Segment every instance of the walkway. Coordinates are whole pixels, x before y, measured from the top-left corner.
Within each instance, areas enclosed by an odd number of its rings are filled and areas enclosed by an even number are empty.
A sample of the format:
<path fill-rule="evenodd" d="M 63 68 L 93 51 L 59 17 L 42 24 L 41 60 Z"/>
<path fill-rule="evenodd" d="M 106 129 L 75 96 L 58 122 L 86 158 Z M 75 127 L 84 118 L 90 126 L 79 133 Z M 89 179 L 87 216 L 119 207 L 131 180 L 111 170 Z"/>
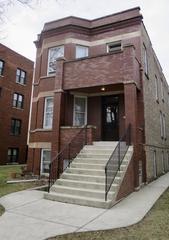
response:
<path fill-rule="evenodd" d="M 66 233 L 81 231 L 99 230 L 123 227 L 136 223 L 141 220 L 150 209 L 163 192 L 169 187 L 169 173 L 168 173 L 157 180 L 138 191 L 133 193 L 111 209 L 107 210 L 62 203 L 50 201 L 43 199 L 43 191 L 28 190 L 10 194 L 4 197 L 0 198 L 0 202 L 6 209 L 5 214 L 0 219 L 0 239 L 7 240 L 11 240 L 15 239 L 20 240 L 43 240 L 49 237 Z"/>

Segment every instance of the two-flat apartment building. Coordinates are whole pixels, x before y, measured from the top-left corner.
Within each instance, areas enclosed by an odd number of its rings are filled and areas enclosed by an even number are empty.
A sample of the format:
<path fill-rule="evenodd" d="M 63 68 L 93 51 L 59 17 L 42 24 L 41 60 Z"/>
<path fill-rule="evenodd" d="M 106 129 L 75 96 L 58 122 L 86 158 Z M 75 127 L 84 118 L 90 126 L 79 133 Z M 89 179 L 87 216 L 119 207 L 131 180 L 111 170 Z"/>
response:
<path fill-rule="evenodd" d="M 115 14 L 92 20 L 70 17 L 44 24 L 43 30 L 36 41 L 37 53 L 33 96 L 29 147 L 28 162 L 28 169 L 36 174 L 42 175 L 49 173 L 49 163 L 55 159 L 59 162 L 55 165 L 55 171 L 62 164 L 59 171 L 63 171 L 64 160 L 60 164 L 57 154 L 64 149 L 83 127 L 87 124 L 87 143 L 91 145 L 95 142 L 118 142 L 131 124 L 131 144 L 133 148 L 132 158 L 124 174 L 123 179 L 119 185 L 118 192 L 116 200 L 124 196 L 169 170 L 169 89 L 161 67 L 154 52 L 148 35 L 142 20 L 139 7 Z M 96 168 L 104 168 L 104 156 L 98 155 L 99 149 L 96 143 L 94 159 L 89 162 L 90 153 L 85 155 L 81 161 L 78 159 L 71 165 L 71 169 L 63 176 L 69 180 L 62 181 L 67 196 L 70 191 L 73 193 L 78 184 L 70 189 L 67 188 L 78 180 L 88 182 L 90 178 L 94 181 L 93 175 L 103 174 L 100 169 L 93 172 L 93 162 L 102 157 L 102 164 Z M 83 190 L 76 189 L 80 195 L 86 194 Z M 61 194 L 60 186 L 56 189 Z M 89 187 L 86 182 L 83 186 Z M 122 174 L 120 169 L 118 175 Z M 96 183 L 94 189 L 98 188 Z M 81 177 L 76 176 L 81 173 Z M 106 147 L 109 151 L 110 146 Z"/>
<path fill-rule="evenodd" d="M 32 61 L 17 53 L 5 46 L 0 43 L 0 164 L 26 163 L 27 153 L 27 137 L 28 125 L 30 106 L 30 102 L 32 85 L 33 69 L 33 63 Z"/>

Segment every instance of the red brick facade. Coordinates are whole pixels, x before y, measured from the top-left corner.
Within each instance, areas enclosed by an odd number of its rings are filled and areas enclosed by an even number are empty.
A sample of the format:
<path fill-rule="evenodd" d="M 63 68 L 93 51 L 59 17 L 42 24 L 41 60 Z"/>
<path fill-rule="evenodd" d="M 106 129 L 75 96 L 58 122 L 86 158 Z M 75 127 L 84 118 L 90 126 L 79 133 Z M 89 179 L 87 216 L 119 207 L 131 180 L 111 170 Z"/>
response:
<path fill-rule="evenodd" d="M 118 197 L 118 199 L 132 191 L 140 185 L 139 178 L 140 171 L 142 174 L 141 182 L 147 182 L 147 162 L 145 152 L 145 123 L 144 108 L 145 104 L 143 88 L 144 82 L 145 69 L 143 53 L 144 36 L 145 30 L 142 21 L 142 16 L 139 11 L 139 8 L 133 8 L 126 11 L 90 21 L 74 17 L 70 17 L 45 24 L 44 28 L 35 43 L 37 48 L 37 53 L 34 88 L 32 107 L 30 137 L 29 147 L 28 168 L 36 174 L 40 173 L 41 152 L 44 148 L 50 150 L 52 159 L 75 135 L 79 129 L 74 126 L 74 103 L 76 96 L 86 97 L 87 101 L 87 115 L 86 124 L 94 127 L 88 129 L 88 141 L 97 140 L 103 140 L 103 97 L 107 96 L 112 97 L 117 97 L 119 102 L 118 139 L 123 135 L 129 124 L 131 124 L 132 128 L 131 140 L 134 147 L 134 154 L 133 159 L 129 167 L 129 171 L 124 180 L 128 184 L 123 184 Z M 57 59 L 56 65 L 56 72 L 52 75 L 48 75 L 48 65 L 49 53 L 51 49 L 60 46 L 64 46 L 64 56 Z M 44 129 L 44 120 L 45 98 L 53 97 L 53 124 L 51 129 Z M 88 57 L 76 59 L 76 45 L 88 47 Z M 115 51 L 109 52 L 109 44 L 121 42 L 121 48 Z"/>
<path fill-rule="evenodd" d="M 8 48 L 1 44 L 0 45 L 0 61 L 4 61 L 3 71 L 0 77 L 0 86 L 1 90 L 0 101 L 0 158 L 0 164 L 5 164 L 14 162 L 19 163 L 25 163 L 27 156 L 27 140 L 28 124 L 30 105 L 31 91 L 32 87 L 33 67 L 33 62 Z M 23 105 L 22 109 L 13 106 L 13 96 L 15 92 L 23 96 Z M 25 84 L 21 84 L 16 82 L 16 73 L 17 69 L 24 70 L 22 71 L 26 72 Z M 19 134 L 11 132 L 12 119 L 16 119 L 21 121 L 21 128 Z M 10 159 L 8 150 L 10 149 L 18 149 L 18 154 L 17 159 Z"/>

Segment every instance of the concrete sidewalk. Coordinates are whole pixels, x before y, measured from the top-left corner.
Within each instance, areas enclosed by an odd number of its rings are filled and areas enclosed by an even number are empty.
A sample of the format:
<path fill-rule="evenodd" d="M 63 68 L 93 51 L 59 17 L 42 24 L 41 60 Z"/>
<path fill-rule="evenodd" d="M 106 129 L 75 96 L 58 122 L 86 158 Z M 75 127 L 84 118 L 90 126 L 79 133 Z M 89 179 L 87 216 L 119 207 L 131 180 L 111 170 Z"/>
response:
<path fill-rule="evenodd" d="M 0 239 L 5 240 L 11 240 L 15 239 L 20 240 L 43 240 L 49 237 L 66 233 L 75 232 L 95 230 L 112 229 L 112 228 L 125 227 L 140 221 L 150 209 L 163 192 L 169 187 L 169 173 L 168 173 L 157 180 L 141 189 L 140 191 L 133 193 L 109 210 L 87 207 L 50 201 L 43 199 L 43 191 L 28 190 L 10 194 L 4 197 L 0 198 L 0 203 L 6 208 L 6 212 L 0 219 Z"/>

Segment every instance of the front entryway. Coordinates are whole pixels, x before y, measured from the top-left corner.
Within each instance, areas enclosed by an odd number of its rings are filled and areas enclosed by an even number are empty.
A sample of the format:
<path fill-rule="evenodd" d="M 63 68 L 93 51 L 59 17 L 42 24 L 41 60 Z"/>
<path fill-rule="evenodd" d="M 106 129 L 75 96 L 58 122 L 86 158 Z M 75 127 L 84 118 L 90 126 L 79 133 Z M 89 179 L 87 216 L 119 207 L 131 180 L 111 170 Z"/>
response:
<path fill-rule="evenodd" d="M 117 96 L 106 96 L 102 97 L 102 140 L 105 141 L 118 141 L 119 139 L 119 97 Z"/>

